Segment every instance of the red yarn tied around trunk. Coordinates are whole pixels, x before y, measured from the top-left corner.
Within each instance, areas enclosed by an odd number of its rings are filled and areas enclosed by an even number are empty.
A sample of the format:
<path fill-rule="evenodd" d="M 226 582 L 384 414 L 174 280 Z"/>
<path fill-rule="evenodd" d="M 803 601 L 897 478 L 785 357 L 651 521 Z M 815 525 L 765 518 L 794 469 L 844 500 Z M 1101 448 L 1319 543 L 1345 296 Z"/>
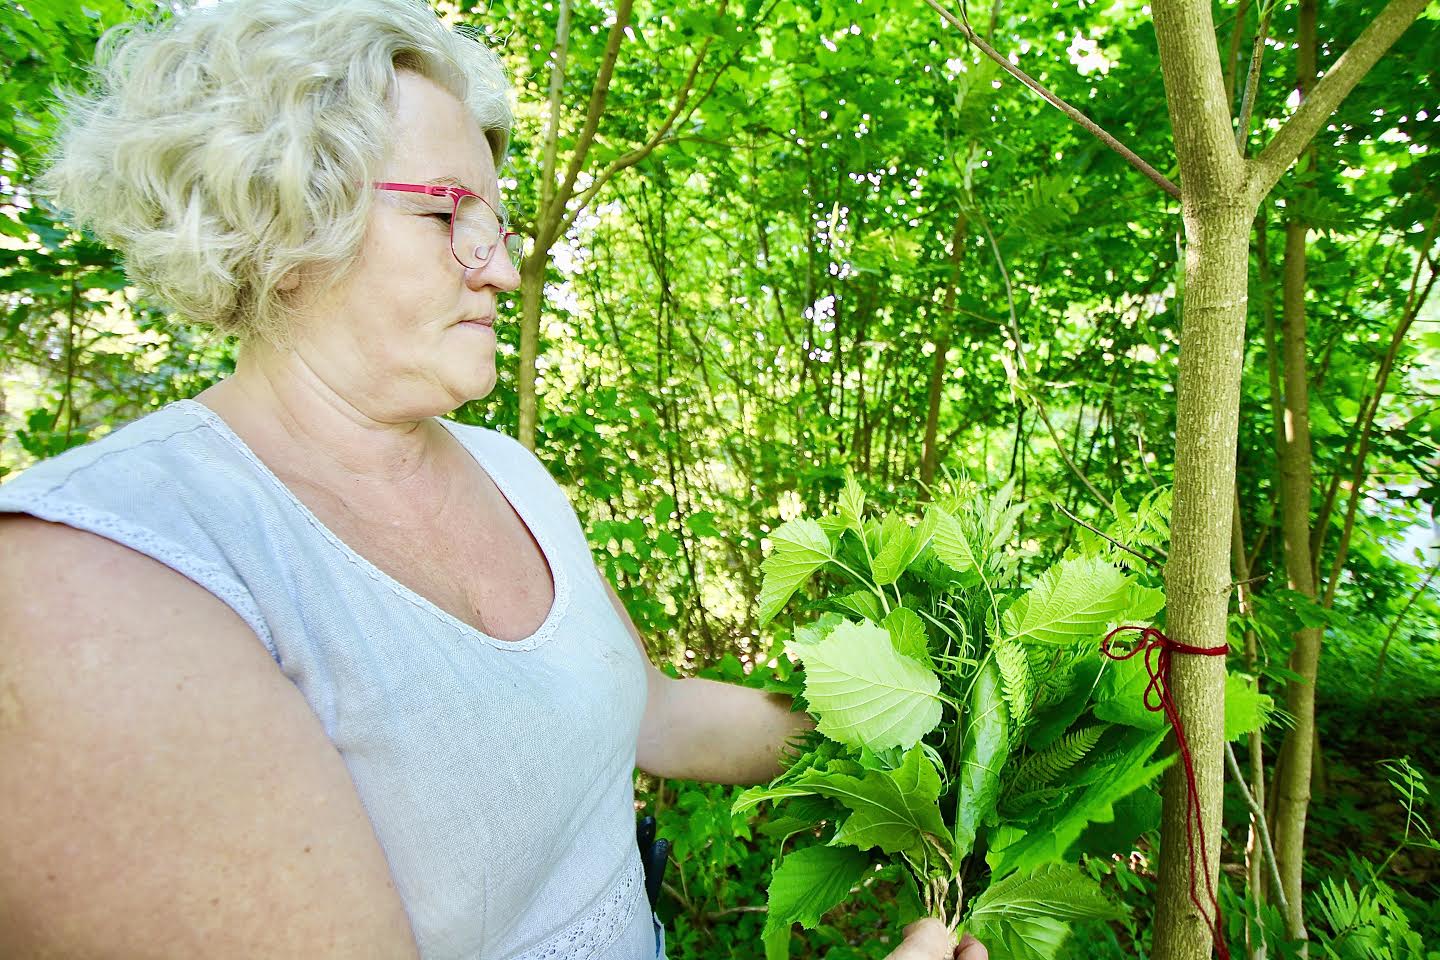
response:
<path fill-rule="evenodd" d="M 1170 688 L 1168 675 L 1171 654 L 1176 652 L 1204 656 L 1224 656 L 1228 654 L 1228 646 L 1205 648 L 1180 643 L 1169 638 L 1156 628 L 1127 625 L 1111 630 L 1102 643 L 1102 651 L 1106 657 L 1118 661 L 1128 660 L 1143 650 L 1145 665 L 1150 678 L 1144 694 L 1144 706 L 1152 712 L 1163 712 L 1174 731 L 1186 779 L 1187 816 L 1186 821 L 1186 840 L 1190 866 L 1189 893 L 1191 901 L 1211 932 L 1215 951 L 1222 960 L 1229 960 L 1229 952 L 1222 933 L 1220 912 L 1205 846 L 1205 833 L 1193 761 L 1180 716 Z M 1117 634 L 1129 630 L 1141 632 L 1141 640 L 1127 651 L 1117 652 L 1111 649 L 1111 641 Z M 1204 874 L 1207 894 L 1212 911 L 1209 915 L 1197 896 L 1195 870 L 1197 846 Z"/>

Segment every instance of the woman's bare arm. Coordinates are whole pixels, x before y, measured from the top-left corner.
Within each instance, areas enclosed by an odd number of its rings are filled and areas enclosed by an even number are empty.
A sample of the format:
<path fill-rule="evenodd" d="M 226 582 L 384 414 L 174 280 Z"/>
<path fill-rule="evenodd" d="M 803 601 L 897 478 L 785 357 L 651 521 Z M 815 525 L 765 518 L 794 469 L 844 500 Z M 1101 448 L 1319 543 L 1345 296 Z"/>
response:
<path fill-rule="evenodd" d="M 222 602 L 164 565 L 99 537 L 26 517 L 0 517 L 0 811 L 0 956 L 115 958 L 415 957 L 414 942 L 384 857 L 344 765 L 298 690 L 283 676 L 253 632 Z"/>
<path fill-rule="evenodd" d="M 790 739 L 815 726 L 809 714 L 791 711 L 789 698 L 746 687 L 698 678 L 678 679 L 665 676 L 650 662 L 646 653 L 647 699 L 637 750 L 637 766 L 656 776 L 735 784 L 753 784 L 769 780 L 783 772 L 779 757 Z M 612 604 L 644 654 L 644 642 L 614 590 L 606 583 Z"/>

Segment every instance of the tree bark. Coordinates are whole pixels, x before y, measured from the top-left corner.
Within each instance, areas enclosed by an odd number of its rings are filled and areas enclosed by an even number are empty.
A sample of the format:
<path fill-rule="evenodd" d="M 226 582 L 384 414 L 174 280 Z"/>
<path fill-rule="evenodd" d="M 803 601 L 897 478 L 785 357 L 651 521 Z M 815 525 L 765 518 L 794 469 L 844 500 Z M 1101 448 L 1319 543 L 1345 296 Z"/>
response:
<path fill-rule="evenodd" d="M 1209 3 L 1196 0 L 1155 0 L 1154 20 L 1181 178 L 1186 261 L 1177 398 L 1172 545 L 1165 570 L 1168 630 L 1173 640 L 1198 647 L 1224 646 L 1230 589 L 1230 550 L 1241 369 L 1247 296 L 1248 240 L 1259 197 L 1246 187 L 1246 170 L 1235 144 Z M 1223 780 L 1223 708 L 1226 668 L 1224 658 L 1177 655 L 1171 664 L 1171 683 L 1194 761 L 1198 807 L 1205 828 L 1197 839 L 1205 862 L 1192 862 L 1186 846 L 1190 822 L 1185 774 L 1179 766 L 1172 767 L 1165 782 L 1154 955 L 1157 960 L 1201 960 L 1211 952 L 1210 919 L 1195 909 L 1191 889 L 1210 913 L 1206 891 L 1217 885 Z"/>
<path fill-rule="evenodd" d="M 1235 144 L 1209 3 L 1198 0 L 1154 0 L 1154 21 L 1180 173 L 1186 252 L 1178 389 L 1172 547 L 1166 567 L 1168 624 L 1173 640 L 1203 648 L 1226 644 L 1230 534 L 1247 287 L 1249 229 L 1259 204 L 1347 93 L 1423 9 L 1429 0 L 1393 0 L 1331 69 L 1254 162 L 1245 162 Z M 1157 960 L 1199 960 L 1210 952 L 1212 937 L 1207 923 L 1191 903 L 1192 878 L 1201 898 L 1218 871 L 1222 778 L 1224 663 L 1220 658 L 1179 656 L 1172 662 L 1171 684 L 1194 759 L 1198 807 L 1206 826 L 1200 842 L 1207 855 L 1209 875 L 1188 857 L 1186 785 L 1183 771 L 1173 766 L 1166 780 L 1154 955 Z"/>
<path fill-rule="evenodd" d="M 1284 437 L 1279 439 L 1281 527 L 1288 586 L 1313 601 L 1317 594 L 1311 550 L 1312 457 L 1309 412 L 1305 294 L 1307 274 L 1307 226 L 1298 214 L 1292 214 L 1286 226 L 1285 258 L 1282 273 L 1282 353 L 1284 384 L 1283 415 Z M 1304 921 L 1302 881 L 1305 829 L 1310 799 L 1315 741 L 1314 708 L 1319 655 L 1323 632 L 1319 627 L 1305 627 L 1295 633 L 1290 668 L 1297 676 L 1287 684 L 1286 704 L 1295 721 L 1284 739 L 1277 765 L 1276 800 L 1276 855 L 1287 904 L 1286 926 L 1288 937 L 1299 942 L 1308 939 Z M 1300 0 L 1296 87 L 1303 104 L 1315 81 L 1317 37 L 1317 0 Z M 1307 188 L 1316 165 L 1313 148 L 1303 162 L 1302 190 Z"/>

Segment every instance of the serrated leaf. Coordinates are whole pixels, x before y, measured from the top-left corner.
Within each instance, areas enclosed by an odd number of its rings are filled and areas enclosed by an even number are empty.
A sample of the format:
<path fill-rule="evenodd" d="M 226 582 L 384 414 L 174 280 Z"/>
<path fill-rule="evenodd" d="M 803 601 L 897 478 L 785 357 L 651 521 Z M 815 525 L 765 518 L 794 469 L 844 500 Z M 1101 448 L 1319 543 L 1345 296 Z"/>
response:
<path fill-rule="evenodd" d="M 821 640 L 837 625 L 844 622 L 844 618 L 836 613 L 827 611 L 821 614 L 819 618 L 812 624 L 805 625 L 796 624 L 793 632 L 793 636 L 796 642 L 810 644 L 817 643 Z"/>
<path fill-rule="evenodd" d="M 1242 674 L 1227 674 L 1224 708 L 1224 733 L 1226 741 L 1233 741 L 1264 726 L 1275 705 L 1271 696 L 1260 694 L 1252 685 L 1251 681 Z"/>
<path fill-rule="evenodd" d="M 1052 784 L 1062 774 L 1081 761 L 1098 742 L 1107 728 L 1106 724 L 1097 724 L 1074 731 L 1044 749 L 1033 754 L 1023 763 L 1012 778 L 1009 787 L 1019 793 L 1032 791 Z"/>
<path fill-rule="evenodd" d="M 916 612 L 906 607 L 895 607 L 881 624 L 889 633 L 896 650 L 903 655 L 914 659 L 928 667 L 933 667 L 928 648 L 928 641 L 924 623 Z"/>
<path fill-rule="evenodd" d="M 887 853 L 911 852 L 916 860 L 923 858 L 925 842 L 934 842 L 947 849 L 952 840 L 937 806 L 941 783 L 937 771 L 923 749 L 917 745 L 906 753 L 900 766 L 893 770 L 867 770 L 861 778 L 816 770 L 807 771 L 800 783 L 818 794 L 838 801 L 852 811 L 831 843 L 848 844 L 863 850 L 877 847 Z"/>
<path fill-rule="evenodd" d="M 735 815 L 745 814 L 755 809 L 762 803 L 768 801 L 772 802 L 786 798 L 812 795 L 815 791 L 791 784 L 785 784 L 777 786 L 763 785 L 749 788 L 738 795 L 732 804 L 731 813 Z"/>
<path fill-rule="evenodd" d="M 787 644 L 787 652 L 806 666 L 805 695 L 822 735 L 855 748 L 866 746 L 876 750 L 897 746 L 909 749 L 940 722 L 939 677 L 919 663 L 896 652 L 888 631 L 874 625 L 845 622 L 836 627 L 826 638 L 816 645 Z"/>
<path fill-rule="evenodd" d="M 1120 799 L 1149 782 L 1169 765 L 1174 756 L 1152 763 L 1153 754 L 1165 737 L 1166 731 L 1162 730 L 1147 735 L 1140 734 L 1124 753 L 1108 763 L 1085 770 L 1086 787 L 1065 804 L 1049 810 L 1023 831 L 1001 829 L 994 838 L 986 860 L 994 871 L 1006 873 L 1012 870 L 1028 871 L 1045 864 L 1064 860 L 1070 847 L 1091 822 L 1109 823 L 1114 819 L 1113 805 Z"/>
<path fill-rule="evenodd" d="M 762 626 L 770 621 L 784 606 L 797 589 L 818 569 L 834 557 L 828 536 L 818 523 L 807 519 L 797 519 L 785 523 L 770 534 L 771 550 L 762 565 L 763 578 L 760 605 L 759 621 Z"/>
<path fill-rule="evenodd" d="M 934 531 L 931 541 L 931 546 L 937 558 L 957 573 L 965 573 L 979 569 L 981 557 L 955 517 L 939 507 L 931 507 L 930 512 Z"/>
<path fill-rule="evenodd" d="M 1146 587 L 1137 582 L 1130 585 L 1124 620 L 1128 623 L 1140 623 L 1152 621 L 1165 605 L 1164 593 L 1160 588 Z"/>
<path fill-rule="evenodd" d="M 868 590 L 860 590 L 832 600 L 835 605 L 866 620 L 877 623 L 881 621 L 883 614 L 882 607 L 875 593 Z"/>
<path fill-rule="evenodd" d="M 913 559 L 918 550 L 912 552 L 916 533 L 901 516 L 890 514 L 882 522 L 880 534 L 880 547 L 872 563 L 872 572 L 877 585 L 886 585 L 894 583 Z"/>
<path fill-rule="evenodd" d="M 846 527 L 863 538 L 865 533 L 864 526 L 864 516 L 865 494 L 852 472 L 847 470 L 845 485 L 839 497 L 838 512 Z"/>
<path fill-rule="evenodd" d="M 1130 581 L 1122 571 L 1096 558 L 1077 558 L 1063 561 L 1040 576 L 1034 586 L 1011 606 L 1003 616 L 1004 631 L 1008 639 L 1021 639 L 1033 642 L 1066 644 L 1081 640 L 1098 639 L 1107 626 L 1125 616 L 1130 595 Z"/>
<path fill-rule="evenodd" d="M 1054 960 L 1070 930 L 1067 921 L 1078 919 L 1112 919 L 1123 915 L 1123 911 L 1108 899 L 1093 880 L 1071 864 L 1053 864 L 1025 873 L 1017 871 L 992 884 L 974 903 L 966 928 L 996 956 L 1014 960 Z"/>
<path fill-rule="evenodd" d="M 813 846 L 794 852 L 783 858 L 773 872 L 769 888 L 768 913 L 765 928 L 766 940 L 773 933 L 784 931 L 788 934 L 791 924 L 798 922 L 807 929 L 814 929 L 825 913 L 845 899 L 852 887 L 862 879 L 869 865 L 869 859 L 863 852 L 843 847 Z"/>
<path fill-rule="evenodd" d="M 993 660 L 987 660 L 979 670 L 971 687 L 965 714 L 965 739 L 956 776 L 958 781 L 955 826 L 958 854 L 962 856 L 968 855 L 973 846 L 981 822 L 994 812 L 999 798 L 1001 773 L 1009 754 L 1009 718 L 1002 694 L 999 670 Z"/>
<path fill-rule="evenodd" d="M 1082 834 L 1072 849 L 1072 854 L 1110 857 L 1115 854 L 1126 855 L 1131 851 L 1137 838 L 1159 828 L 1163 802 L 1153 786 L 1145 786 L 1116 801 L 1113 806 L 1114 818 L 1111 823 L 1092 823 Z"/>

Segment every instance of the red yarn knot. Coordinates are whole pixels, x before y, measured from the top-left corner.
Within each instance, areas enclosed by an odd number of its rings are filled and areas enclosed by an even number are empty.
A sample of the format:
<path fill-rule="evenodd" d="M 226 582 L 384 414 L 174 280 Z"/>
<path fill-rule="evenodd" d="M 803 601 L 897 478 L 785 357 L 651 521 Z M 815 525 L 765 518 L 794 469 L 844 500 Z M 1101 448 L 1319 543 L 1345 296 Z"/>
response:
<path fill-rule="evenodd" d="M 1186 779 L 1186 839 L 1190 865 L 1189 888 L 1190 900 L 1210 930 L 1215 951 L 1222 960 L 1229 960 L 1229 953 L 1223 935 L 1219 905 L 1212 879 L 1205 843 L 1205 833 L 1193 761 L 1180 716 L 1169 685 L 1169 668 L 1171 655 L 1176 652 L 1204 656 L 1226 656 L 1229 646 L 1197 647 L 1172 640 L 1156 628 L 1127 625 L 1112 630 L 1102 642 L 1102 654 L 1113 660 L 1124 662 L 1142 651 L 1149 679 L 1143 698 L 1144 706 L 1152 712 L 1163 712 L 1174 732 Z M 1198 847 L 1211 912 L 1207 913 L 1197 894 L 1195 862 Z M 1125 631 L 1140 632 L 1139 641 L 1127 650 L 1117 651 L 1110 645 L 1116 635 Z"/>

